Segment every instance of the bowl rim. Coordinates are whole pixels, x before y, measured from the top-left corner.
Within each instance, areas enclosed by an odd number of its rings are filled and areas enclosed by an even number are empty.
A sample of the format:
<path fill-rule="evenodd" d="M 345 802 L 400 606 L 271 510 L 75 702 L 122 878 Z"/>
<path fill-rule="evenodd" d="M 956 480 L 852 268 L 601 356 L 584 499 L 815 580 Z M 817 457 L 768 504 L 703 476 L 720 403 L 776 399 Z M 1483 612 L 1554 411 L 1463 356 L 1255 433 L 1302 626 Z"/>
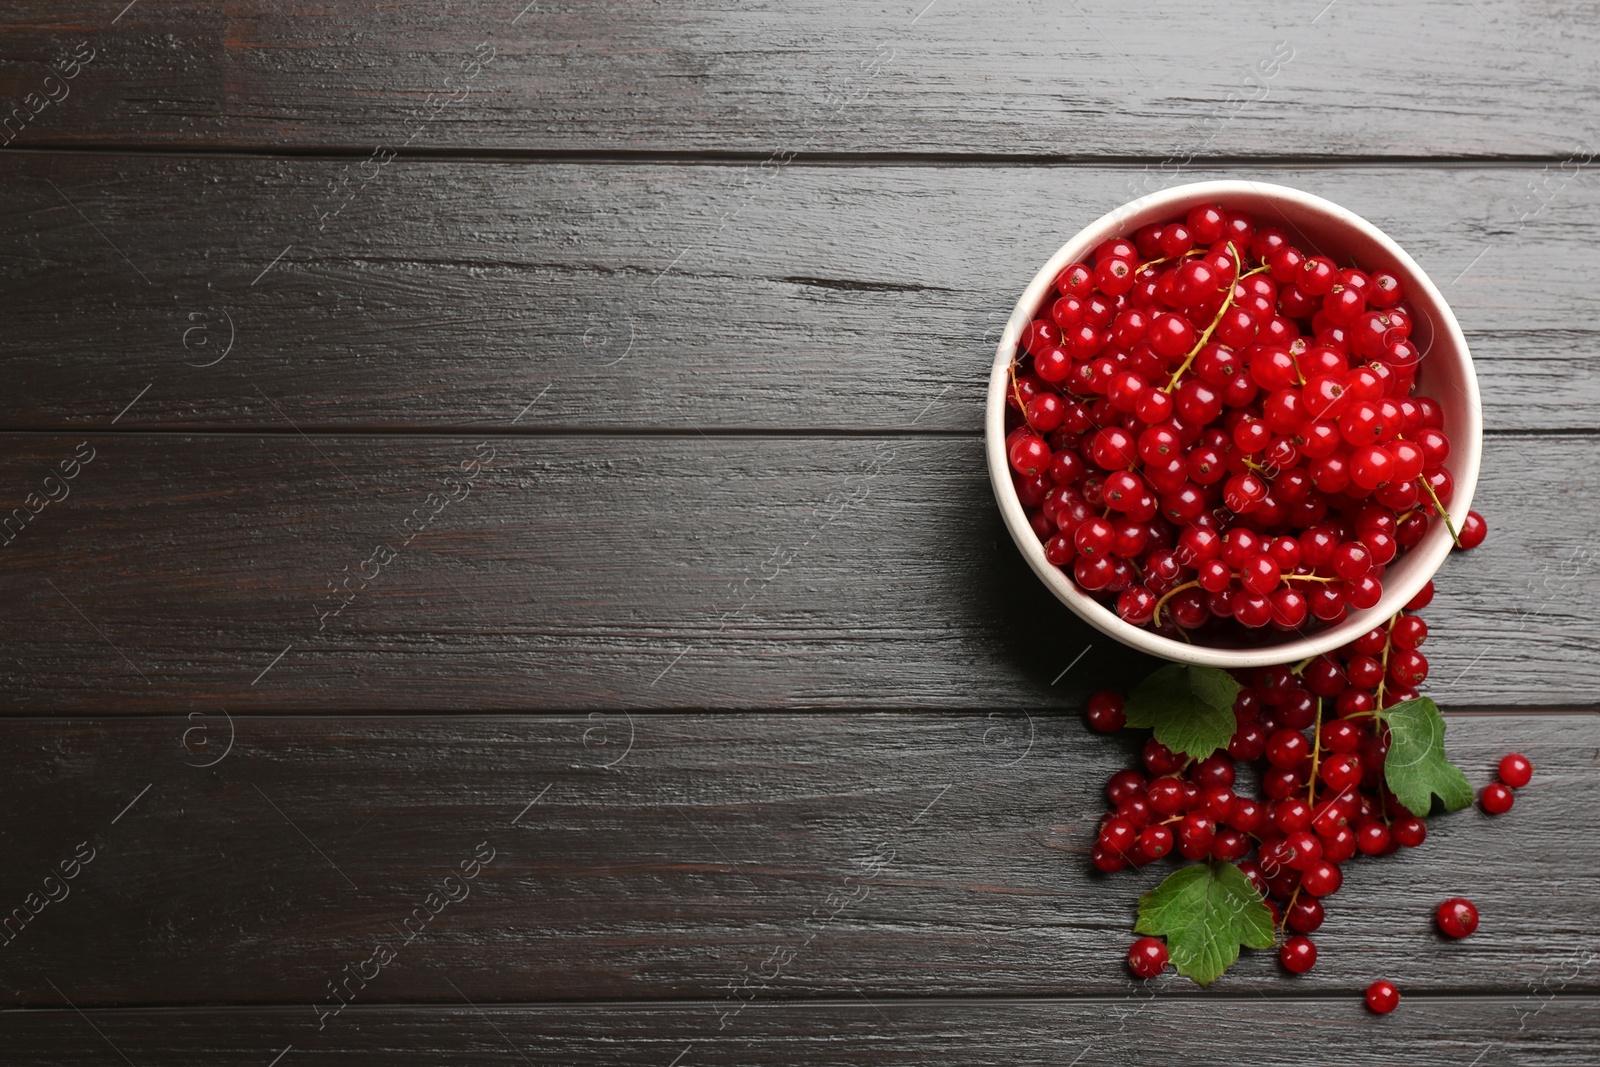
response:
<path fill-rule="evenodd" d="M 1436 573 L 1454 545 L 1447 529 L 1436 523 L 1420 543 L 1406 552 L 1407 559 L 1421 558 L 1404 584 L 1387 583 L 1376 606 L 1350 613 L 1341 623 L 1296 639 L 1257 648 L 1228 649 L 1184 643 L 1125 622 L 1111 609 L 1078 589 L 1062 570 L 1049 563 L 1016 493 L 1005 448 L 1005 396 L 1012 357 L 1023 331 L 1063 267 L 1085 258 L 1099 242 L 1119 233 L 1129 217 L 1215 200 L 1245 208 L 1263 201 L 1282 202 L 1321 215 L 1338 226 L 1351 228 L 1381 248 L 1413 283 L 1409 299 L 1428 315 L 1434 332 L 1432 351 L 1442 330 L 1459 356 L 1465 411 L 1448 408 L 1462 423 L 1452 434 L 1451 470 L 1455 485 L 1449 513 L 1458 530 L 1470 509 L 1480 469 L 1482 446 L 1482 405 L 1476 375 L 1464 334 L 1443 294 L 1410 255 L 1377 226 L 1332 201 L 1296 188 L 1242 179 L 1220 179 L 1180 185 L 1142 196 L 1107 212 L 1074 235 L 1038 270 L 1019 297 L 997 345 L 986 402 L 985 443 L 991 483 L 1006 526 L 1031 569 L 1066 607 L 1100 631 L 1136 649 L 1177 662 L 1235 669 L 1281 664 L 1306 659 L 1338 648 L 1399 612 Z"/>

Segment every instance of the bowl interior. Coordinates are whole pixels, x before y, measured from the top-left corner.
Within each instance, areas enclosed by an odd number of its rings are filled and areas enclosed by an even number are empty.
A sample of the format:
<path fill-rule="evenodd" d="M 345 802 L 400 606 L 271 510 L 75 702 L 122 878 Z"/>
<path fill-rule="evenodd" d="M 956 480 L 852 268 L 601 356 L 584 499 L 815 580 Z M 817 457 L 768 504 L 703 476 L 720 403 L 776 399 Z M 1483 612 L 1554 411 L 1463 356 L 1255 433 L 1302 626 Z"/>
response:
<path fill-rule="evenodd" d="M 1449 510 L 1458 528 L 1471 505 L 1481 454 L 1481 400 L 1464 336 L 1442 295 L 1411 257 L 1374 225 L 1334 203 L 1296 189 L 1248 181 L 1214 181 L 1181 186 L 1144 197 L 1107 214 L 1072 238 L 1043 266 L 1019 299 L 1000 341 L 991 378 L 986 416 L 987 450 L 995 492 L 1008 528 L 1034 571 L 1066 606 L 1103 632 L 1144 651 L 1174 660 L 1234 668 L 1291 662 L 1334 649 L 1391 617 L 1424 586 L 1447 556 L 1453 542 L 1443 523 L 1435 522 L 1420 543 L 1404 553 L 1386 570 L 1383 596 L 1375 607 L 1351 613 L 1337 626 L 1282 635 L 1275 641 L 1235 648 L 1187 644 L 1123 622 L 1114 611 L 1078 589 L 1071 579 L 1047 561 L 1014 490 L 1004 445 L 1005 390 L 1009 381 L 1009 366 L 1023 330 L 1039 310 L 1059 271 L 1070 263 L 1088 259 L 1096 245 L 1110 237 L 1128 235 L 1141 226 L 1174 218 L 1199 204 L 1214 203 L 1252 213 L 1258 225 L 1280 228 L 1301 250 L 1327 255 L 1339 264 L 1389 270 L 1398 277 L 1416 314 L 1411 337 L 1423 355 L 1418 369 L 1416 395 L 1430 395 L 1440 403 L 1453 449 L 1445 464 L 1456 486 Z"/>

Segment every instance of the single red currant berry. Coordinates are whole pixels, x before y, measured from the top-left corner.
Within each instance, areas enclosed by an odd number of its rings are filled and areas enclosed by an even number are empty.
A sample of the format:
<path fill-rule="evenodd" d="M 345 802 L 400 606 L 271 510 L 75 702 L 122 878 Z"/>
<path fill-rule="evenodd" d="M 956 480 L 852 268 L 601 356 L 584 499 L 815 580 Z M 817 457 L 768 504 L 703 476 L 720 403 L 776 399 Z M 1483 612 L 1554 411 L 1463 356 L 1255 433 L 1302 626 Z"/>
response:
<path fill-rule="evenodd" d="M 1320 839 L 1313 833 L 1303 830 L 1291 833 L 1283 839 L 1283 847 L 1288 850 L 1287 866 L 1297 871 L 1307 871 L 1320 862 L 1322 849 Z"/>
<path fill-rule="evenodd" d="M 1512 809 L 1515 799 L 1513 789 L 1501 782 L 1494 782 L 1484 788 L 1480 794 L 1480 804 L 1485 813 L 1492 815 L 1500 815 Z"/>
<path fill-rule="evenodd" d="M 1080 557 L 1097 558 L 1105 557 L 1110 553 L 1115 537 L 1115 529 L 1110 521 L 1095 516 L 1079 526 L 1074 536 L 1075 546 Z"/>
<path fill-rule="evenodd" d="M 1128 966 L 1135 975 L 1143 979 L 1151 979 L 1162 973 L 1168 964 L 1168 950 L 1163 942 L 1153 937 L 1143 937 L 1134 942 L 1127 952 Z"/>
<path fill-rule="evenodd" d="M 1331 561 L 1334 571 L 1340 577 L 1352 581 L 1368 573 L 1372 563 L 1370 551 L 1359 541 L 1347 541 L 1340 544 L 1335 550 Z"/>
<path fill-rule="evenodd" d="M 1117 603 L 1117 612 L 1120 618 L 1133 625 L 1143 626 L 1151 622 L 1158 598 L 1150 589 L 1142 585 L 1133 585 L 1119 595 Z"/>
<path fill-rule="evenodd" d="M 1293 630 L 1298 628 L 1305 620 L 1309 612 L 1309 602 L 1303 594 L 1293 589 L 1280 589 L 1270 595 L 1271 620 L 1274 626 L 1282 630 Z"/>
<path fill-rule="evenodd" d="M 1248 835 L 1236 830 L 1223 829 L 1216 832 L 1211 848 L 1211 856 L 1216 859 L 1231 862 L 1241 861 L 1253 846 Z"/>
<path fill-rule="evenodd" d="M 1374 819 L 1369 819 L 1356 824 L 1356 841 L 1359 851 L 1365 855 L 1379 855 L 1388 850 L 1392 840 L 1390 831 L 1383 823 Z"/>
<path fill-rule="evenodd" d="M 1351 581 L 1339 584 L 1338 591 L 1348 605 L 1358 610 L 1362 610 L 1375 606 L 1382 597 L 1382 585 L 1378 577 L 1369 573 Z"/>
<path fill-rule="evenodd" d="M 1132 467 L 1139 458 L 1136 440 L 1133 435 L 1119 427 L 1104 428 L 1098 432 L 1090 445 L 1089 456 L 1103 470 L 1122 470 Z"/>
<path fill-rule="evenodd" d="M 1348 826 L 1340 825 L 1327 835 L 1322 837 L 1323 859 L 1332 864 L 1342 864 L 1355 856 L 1357 849 L 1355 833 Z"/>
<path fill-rule="evenodd" d="M 1467 517 L 1462 523 L 1458 531 L 1459 544 L 1462 549 L 1472 549 L 1481 544 L 1487 535 L 1487 525 L 1483 517 L 1477 511 L 1469 511 Z"/>
<path fill-rule="evenodd" d="M 1310 747 L 1304 735 L 1299 730 L 1281 729 L 1270 737 L 1266 752 L 1267 758 L 1274 768 L 1285 769 L 1295 768 L 1310 757 Z"/>
<path fill-rule="evenodd" d="M 1146 827 L 1139 835 L 1138 848 L 1147 856 L 1153 859 L 1158 859 L 1171 851 L 1174 843 L 1174 835 L 1169 827 L 1160 824 Z"/>
<path fill-rule="evenodd" d="M 1324 923 L 1325 909 L 1320 900 L 1309 896 L 1300 896 L 1289 908 L 1286 915 L 1287 926 L 1299 933 L 1306 934 L 1314 932 Z"/>
<path fill-rule="evenodd" d="M 1174 403 L 1170 395 L 1159 389 L 1152 388 L 1144 391 L 1140 396 L 1134 412 L 1142 422 L 1152 425 L 1168 420 L 1173 413 Z"/>
<path fill-rule="evenodd" d="M 1397 685 L 1414 687 L 1419 686 L 1426 679 L 1428 672 L 1428 662 L 1422 653 L 1412 650 L 1395 650 L 1391 656 L 1388 671 L 1389 679 Z"/>
<path fill-rule="evenodd" d="M 1322 296 L 1328 293 L 1339 279 L 1339 271 L 1337 266 L 1329 257 L 1319 255 L 1310 257 L 1301 266 L 1294 283 L 1309 296 Z"/>
<path fill-rule="evenodd" d="M 1167 359 L 1173 359 L 1187 354 L 1197 339 L 1195 329 L 1188 319 L 1175 313 L 1168 312 L 1156 315 L 1152 320 L 1149 330 L 1149 344 L 1157 354 Z"/>
<path fill-rule="evenodd" d="M 1236 773 L 1234 762 L 1229 758 L 1220 754 L 1214 754 L 1193 766 L 1189 772 L 1190 778 L 1199 785 L 1203 787 L 1220 786 L 1229 787 L 1234 784 Z"/>
<path fill-rule="evenodd" d="M 1306 776 L 1304 768 L 1283 769 L 1275 769 L 1262 775 L 1261 786 L 1263 793 L 1271 799 L 1284 799 L 1297 792 L 1306 785 Z"/>
<path fill-rule="evenodd" d="M 1108 851 L 1101 846 L 1097 844 L 1091 848 L 1091 860 L 1096 869 L 1107 874 L 1114 873 L 1126 868 L 1128 862 L 1125 857 Z"/>
<path fill-rule="evenodd" d="M 1266 879 L 1260 868 L 1255 862 L 1246 861 L 1238 864 L 1239 868 L 1259 894 L 1265 897 L 1269 891 Z"/>
<path fill-rule="evenodd" d="M 1342 886 L 1342 872 L 1337 865 L 1324 859 L 1316 862 L 1304 870 L 1301 885 L 1305 891 L 1315 897 L 1324 897 L 1335 893 Z"/>
<path fill-rule="evenodd" d="M 1399 280 L 1392 274 L 1382 271 L 1371 274 L 1369 286 L 1365 290 L 1369 303 L 1378 308 L 1391 308 L 1403 298 L 1403 289 Z"/>
<path fill-rule="evenodd" d="M 1158 776 L 1173 774 L 1183 765 L 1184 757 L 1175 754 L 1162 743 L 1151 736 L 1142 748 L 1141 758 L 1150 774 Z"/>
<path fill-rule="evenodd" d="M 1273 822 L 1282 833 L 1288 835 L 1307 830 L 1311 825 L 1314 816 L 1311 808 L 1304 800 L 1293 798 L 1275 803 L 1271 809 Z"/>
<path fill-rule="evenodd" d="M 1086 712 L 1086 717 L 1090 726 L 1097 731 L 1109 733 L 1122 728 L 1126 723 L 1122 697 L 1115 692 L 1107 690 L 1095 693 L 1089 699 Z"/>
<path fill-rule="evenodd" d="M 1346 719 L 1335 719 L 1324 724 L 1320 733 L 1322 747 L 1332 753 L 1347 754 L 1355 752 L 1362 740 L 1362 729 L 1356 724 Z"/>
<path fill-rule="evenodd" d="M 1127 819 L 1136 829 L 1140 829 L 1149 824 L 1152 814 L 1146 801 L 1137 795 L 1123 801 L 1117 805 L 1116 814 L 1121 817 Z"/>
<path fill-rule="evenodd" d="M 1034 369 L 1039 377 L 1050 383 L 1057 383 L 1065 380 L 1073 368 L 1071 355 L 1062 348 L 1055 345 L 1034 356 Z"/>
<path fill-rule="evenodd" d="M 1121 816 L 1111 816 L 1103 822 L 1097 841 L 1098 846 L 1108 852 L 1121 855 L 1130 852 L 1134 847 L 1138 838 L 1138 831 L 1130 820 Z"/>
<path fill-rule="evenodd" d="M 1093 274 L 1091 269 L 1083 263 L 1073 263 L 1064 268 L 1055 279 L 1055 288 L 1065 296 L 1070 295 L 1082 298 L 1088 297 L 1093 288 Z"/>
<path fill-rule="evenodd" d="M 1194 247 L 1195 239 L 1186 226 L 1180 223 L 1173 223 L 1162 227 L 1158 243 L 1163 254 L 1169 257 L 1181 256 Z"/>
<path fill-rule="evenodd" d="M 1008 458 L 1015 472 L 1026 476 L 1032 476 L 1048 470 L 1051 459 L 1051 452 L 1047 444 L 1039 437 L 1030 434 L 1018 437 L 1010 446 Z"/>
<path fill-rule="evenodd" d="M 1390 830 L 1392 837 L 1399 845 L 1409 848 L 1418 847 L 1426 838 L 1426 826 L 1423 820 L 1414 816 L 1410 816 L 1395 820 L 1391 825 Z"/>
<path fill-rule="evenodd" d="M 1282 570 L 1277 560 L 1267 553 L 1262 553 L 1247 560 L 1240 573 L 1241 584 L 1249 591 L 1260 594 L 1267 594 L 1277 587 L 1281 579 Z"/>
<path fill-rule="evenodd" d="M 1365 1000 L 1369 1009 L 1378 1014 L 1386 1014 L 1392 1012 L 1397 1007 L 1400 1000 L 1400 994 L 1392 982 L 1381 980 L 1371 984 L 1366 991 Z"/>
<path fill-rule="evenodd" d="M 1185 858 L 1196 860 L 1204 859 L 1209 855 L 1217 835 L 1216 823 L 1208 816 L 1199 812 L 1190 812 L 1184 816 L 1179 824 L 1178 839 L 1178 849 Z"/>
<path fill-rule="evenodd" d="M 1522 754 L 1513 753 L 1503 757 L 1498 766 L 1498 774 L 1501 782 L 1515 789 L 1525 787 L 1531 780 L 1534 765 Z"/>
<path fill-rule="evenodd" d="M 1359 757 L 1352 754 L 1337 754 L 1323 761 L 1319 769 L 1319 776 L 1326 786 L 1336 794 L 1355 787 L 1361 782 L 1363 770 Z"/>
<path fill-rule="evenodd" d="M 1436 912 L 1436 921 L 1441 931 L 1450 937 L 1458 939 L 1466 937 L 1475 931 L 1479 922 L 1479 914 L 1474 904 L 1465 898 L 1455 897 L 1446 900 L 1439 905 Z"/>
<path fill-rule="evenodd" d="M 1173 777 L 1160 777 L 1149 785 L 1145 798 L 1153 811 L 1161 816 L 1170 816 L 1178 814 L 1184 808 L 1184 797 L 1183 784 Z"/>
<path fill-rule="evenodd" d="M 1267 751 L 1267 730 L 1261 728 L 1261 723 L 1240 723 L 1227 745 L 1227 753 L 1236 760 L 1244 761 L 1259 760 L 1261 753 Z M 1239 830 L 1249 830 L 1254 828 L 1242 826 Z"/>
<path fill-rule="evenodd" d="M 1109 296 L 1119 296 L 1131 290 L 1136 282 L 1136 264 L 1129 259 L 1115 258 L 1106 258 L 1098 261 L 1094 272 L 1095 284 L 1098 289 Z"/>
<path fill-rule="evenodd" d="M 1025 410 L 1025 417 L 1029 426 L 1041 433 L 1048 433 L 1060 427 L 1065 417 L 1065 401 L 1057 394 L 1050 392 L 1043 392 L 1035 395 L 1027 403 Z"/>
<path fill-rule="evenodd" d="M 1317 954 L 1316 946 L 1310 938 L 1303 935 L 1298 935 L 1287 939 L 1280 952 L 1280 959 L 1284 967 L 1292 973 L 1304 973 L 1310 970 L 1316 962 Z"/>
<path fill-rule="evenodd" d="M 1406 611 L 1420 611 L 1431 603 L 1435 591 L 1434 584 L 1430 579 L 1422 588 L 1405 606 Z"/>
<path fill-rule="evenodd" d="M 1136 797 L 1142 801 L 1144 797 L 1148 784 L 1143 774 L 1131 768 L 1125 768 L 1112 775 L 1106 786 L 1106 795 L 1111 804 L 1117 805 Z"/>
<path fill-rule="evenodd" d="M 1246 833 L 1255 833 L 1265 824 L 1267 817 L 1267 809 L 1258 800 L 1245 796 L 1235 796 L 1226 820 L 1231 827 Z"/>
<path fill-rule="evenodd" d="M 1428 631 L 1427 625 L 1421 617 L 1416 615 L 1403 615 L 1396 619 L 1390 630 L 1390 640 L 1396 649 L 1407 650 L 1416 650 L 1426 639 Z"/>

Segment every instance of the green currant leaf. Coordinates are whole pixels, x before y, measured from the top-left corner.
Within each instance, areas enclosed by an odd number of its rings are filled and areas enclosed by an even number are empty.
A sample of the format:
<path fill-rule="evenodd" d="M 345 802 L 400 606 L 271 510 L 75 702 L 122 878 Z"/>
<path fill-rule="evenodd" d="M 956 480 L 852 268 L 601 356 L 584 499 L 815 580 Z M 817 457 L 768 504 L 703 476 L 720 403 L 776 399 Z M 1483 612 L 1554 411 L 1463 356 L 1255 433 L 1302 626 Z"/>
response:
<path fill-rule="evenodd" d="M 1165 937 L 1170 959 L 1179 973 L 1207 987 L 1237 959 L 1242 945 L 1263 950 L 1274 945 L 1272 914 L 1257 890 L 1238 867 L 1225 861 L 1192 865 L 1173 873 L 1156 888 L 1142 895 L 1135 933 Z"/>
<path fill-rule="evenodd" d="M 1440 798 L 1448 811 L 1458 810 L 1472 804 L 1473 790 L 1463 771 L 1447 760 L 1444 749 L 1445 721 L 1431 698 L 1421 697 L 1395 705 L 1379 713 L 1390 730 L 1390 745 L 1384 768 L 1388 789 L 1402 805 L 1418 817 L 1425 817 L 1431 809 L 1434 795 Z"/>
<path fill-rule="evenodd" d="M 1232 708 L 1241 687 L 1230 675 L 1219 669 L 1204 666 L 1172 664 L 1159 669 L 1134 687 L 1125 702 L 1124 711 L 1128 725 L 1153 729 L 1155 738 L 1174 752 L 1202 759 L 1228 744 L 1237 727 Z"/>

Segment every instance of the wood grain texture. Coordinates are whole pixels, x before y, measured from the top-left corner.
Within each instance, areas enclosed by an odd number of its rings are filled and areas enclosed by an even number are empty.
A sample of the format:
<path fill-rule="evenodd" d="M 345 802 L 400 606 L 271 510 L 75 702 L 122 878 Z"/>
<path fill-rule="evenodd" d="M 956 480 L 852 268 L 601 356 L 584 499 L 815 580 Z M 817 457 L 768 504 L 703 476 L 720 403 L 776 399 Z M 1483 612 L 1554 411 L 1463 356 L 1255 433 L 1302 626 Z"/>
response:
<path fill-rule="evenodd" d="M 1293 1067 L 1322 1062 L 1458 1067 L 1474 1062 L 1495 1067 L 1582 1067 L 1593 1062 L 1600 1002 L 1592 997 L 1512 996 L 1408 1001 L 1394 1017 L 1371 1017 L 1355 998 L 1274 1002 L 1132 997 L 1106 1001 L 849 1001 L 768 1006 L 720 1032 L 714 1006 L 680 1005 L 652 1008 L 612 1005 L 559 1007 L 468 1005 L 431 1008 L 352 1010 L 341 1033 L 314 1034 L 291 1010 L 226 1008 L 173 1011 L 39 1011 L 0 1014 L 0 1029 L 14 1055 L 40 1067 L 118 1062 L 119 1051 L 134 1063 L 259 1067 L 291 1047 L 282 1063 L 347 1064 L 352 1056 L 402 1067 L 441 1064 L 672 1065 L 776 1063 L 813 1065 L 968 1064 L 983 1067 L 1142 1062 L 1215 1065 L 1219 1049 L 1261 1067 Z"/>
<path fill-rule="evenodd" d="M 1128 199 L 1136 172 L 1125 168 L 738 167 L 467 164 L 395 161 L 375 170 L 357 162 L 46 155 L 0 157 L 12 198 L 0 210 L 0 274 L 11 296 L 0 310 L 0 352 L 12 385 L 0 398 L 0 427 L 105 427 L 119 415 L 118 428 L 283 428 L 287 415 L 302 429 L 710 429 L 977 430 L 994 346 L 1015 299 L 1035 271 L 1076 229 Z M 1245 176 L 1301 187 L 1330 197 L 1384 226 L 1446 290 L 1476 355 L 1490 429 L 1600 429 L 1600 382 L 1591 357 L 1600 341 L 1600 296 L 1587 280 L 1600 270 L 1600 184 L 1572 180 L 1546 203 L 1526 191 L 1539 172 L 1523 168 L 1255 168 L 1195 172 L 1192 177 Z"/>
<path fill-rule="evenodd" d="M 174 701 L 273 711 L 832 707 L 1079 707 L 1088 691 L 1139 677 L 1149 664 L 1077 621 L 1028 571 L 997 517 L 978 438 L 472 438 L 299 436 L 31 433 L 0 437 L 0 479 L 13 509 L 79 447 L 95 450 L 63 501 L 46 505 L 4 548 L 1 692 L 8 711 L 172 711 Z M 1493 530 L 1486 546 L 1447 561 L 1430 618 L 1431 689 L 1448 705 L 1600 705 L 1590 612 L 1600 593 L 1592 531 L 1600 525 L 1596 497 L 1570 476 L 1593 459 L 1592 437 L 1541 435 L 1490 438 L 1476 501 Z M 469 486 L 460 467 L 480 456 L 488 461 Z"/>
<path fill-rule="evenodd" d="M 1311 0 L 1262 6 L 1241 1 L 1198 8 L 1094 2 L 1062 7 L 1007 0 L 997 4 L 800 2 L 575 3 L 219 4 L 199 0 L 134 6 L 31 0 L 8 6 L 0 99 L 23 106 L 80 42 L 94 52 L 60 103 L 44 105 L 14 136 L 16 145 L 140 144 L 288 148 L 392 146 L 560 151 L 915 152 L 1167 157 L 1288 154 L 1567 154 L 1575 139 L 1590 141 L 1597 97 L 1592 74 L 1600 27 L 1578 0 L 1529 5 L 1490 0 L 1466 8 L 1444 0 L 1377 6 Z M 463 69 L 473 55 L 493 55 L 485 66 Z"/>
<path fill-rule="evenodd" d="M 52 982 L 77 1005 L 295 1004 L 305 1034 L 338 1005 L 327 985 L 362 970 L 370 981 L 342 994 L 356 1003 L 325 1023 L 338 1032 L 374 1003 L 693 998 L 742 1027 L 779 1000 L 814 997 L 1135 995 L 1123 962 L 1138 896 L 1173 868 L 1164 864 L 1106 879 L 1087 863 L 1106 778 L 1129 760 L 1138 739 L 1092 735 L 1075 715 L 993 713 L 231 717 L 209 704 L 206 715 L 10 720 L 0 901 L 14 908 L 85 841 L 94 851 L 60 902 L 49 904 L 0 949 L 6 1003 L 60 1007 Z M 1472 809 L 1434 819 L 1424 846 L 1381 861 L 1353 861 L 1321 931 L 1317 969 L 1289 980 L 1271 952 L 1248 952 L 1206 997 L 1207 1012 L 1219 997 L 1264 997 L 1355 996 L 1381 973 L 1412 994 L 1600 992 L 1592 908 L 1600 888 L 1600 859 L 1568 845 L 1600 795 L 1600 717 L 1490 714 L 1452 717 L 1447 741 L 1452 757 L 1480 784 L 1509 746 L 1527 753 L 1539 770 L 1510 813 L 1493 819 Z M 1473 897 L 1485 919 L 1471 939 L 1450 942 L 1433 928 L 1433 908 L 1456 893 Z M 475 853 L 490 859 L 449 905 L 425 903 Z M 1152 986 L 1158 994 L 1199 994 L 1171 973 Z M 396 957 L 379 969 L 368 963 L 382 946 Z"/>

